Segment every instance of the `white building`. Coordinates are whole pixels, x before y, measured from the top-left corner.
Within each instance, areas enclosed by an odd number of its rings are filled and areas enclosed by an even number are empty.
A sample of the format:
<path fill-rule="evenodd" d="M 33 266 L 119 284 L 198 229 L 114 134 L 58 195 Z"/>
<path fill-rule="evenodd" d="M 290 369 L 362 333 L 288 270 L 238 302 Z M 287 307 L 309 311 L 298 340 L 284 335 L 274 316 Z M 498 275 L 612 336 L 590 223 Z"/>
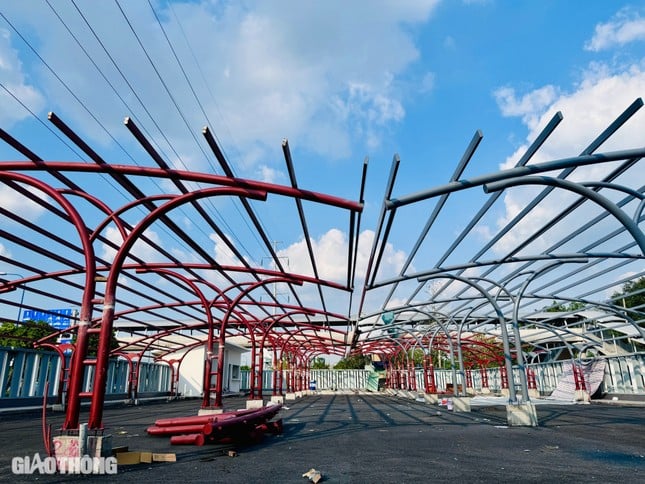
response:
<path fill-rule="evenodd" d="M 203 393 L 204 369 L 206 358 L 205 344 L 195 344 L 194 338 L 189 339 L 179 334 L 167 336 L 155 343 L 146 355 L 151 360 L 173 364 L 176 370 L 179 365 L 179 378 L 177 390 L 182 397 L 201 397 Z M 224 353 L 224 364 L 223 387 L 224 392 L 240 392 L 241 378 L 240 370 L 242 354 L 248 351 L 247 349 L 232 343 L 226 342 Z M 117 335 L 118 340 L 124 343 L 133 343 L 121 349 L 125 352 L 131 352 L 135 353 L 143 349 L 136 341 L 141 338 Z M 211 368 L 213 373 L 217 370 L 218 345 L 215 343 Z M 214 389 L 216 382 L 214 374 L 211 383 Z"/>

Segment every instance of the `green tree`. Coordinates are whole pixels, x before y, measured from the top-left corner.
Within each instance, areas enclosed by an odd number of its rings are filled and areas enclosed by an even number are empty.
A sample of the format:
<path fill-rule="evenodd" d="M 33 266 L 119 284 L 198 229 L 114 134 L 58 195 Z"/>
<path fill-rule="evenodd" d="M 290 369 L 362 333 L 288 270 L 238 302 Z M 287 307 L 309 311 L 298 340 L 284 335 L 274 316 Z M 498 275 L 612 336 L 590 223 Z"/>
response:
<path fill-rule="evenodd" d="M 422 367 L 425 354 L 424 351 L 418 348 L 413 349 L 415 350 L 409 350 L 409 355 L 413 360 L 415 367 Z"/>
<path fill-rule="evenodd" d="M 627 282 L 622 287 L 622 291 L 618 291 L 612 294 L 611 298 L 616 305 L 626 308 L 630 308 L 645 305 L 645 276 L 639 279 Z"/>
<path fill-rule="evenodd" d="M 585 308 L 585 303 L 578 301 L 573 301 L 568 304 L 560 303 L 554 300 L 551 305 L 542 309 L 546 312 L 569 312 L 574 311 L 581 310 Z"/>
<path fill-rule="evenodd" d="M 424 354 L 423 350 L 419 348 L 410 349 L 405 352 L 401 352 L 396 356 L 395 361 L 401 362 L 406 364 L 411 361 L 415 367 L 419 367 L 423 366 Z"/>
<path fill-rule="evenodd" d="M 314 358 L 313 363 L 312 361 L 311 369 L 329 369 L 329 364 L 326 363 L 325 359 L 321 357 L 316 357 L 318 358 Z"/>
<path fill-rule="evenodd" d="M 371 359 L 370 356 L 357 353 L 349 356 L 340 360 L 334 367 L 334 369 L 363 369 L 367 365 L 371 363 Z"/>
<path fill-rule="evenodd" d="M 0 346 L 8 347 L 33 348 L 33 343 L 57 331 L 50 325 L 42 321 L 29 321 L 18 324 L 9 322 L 5 322 L 0 325 Z"/>
<path fill-rule="evenodd" d="M 98 334 L 91 334 L 88 339 L 88 343 L 87 356 L 96 356 L 98 351 L 99 339 L 100 338 Z M 116 337 L 116 332 L 113 330 L 111 334 L 110 341 L 110 350 L 116 349 L 120 346 Z M 76 341 L 76 334 L 75 332 L 72 341 L 74 344 Z"/>
<path fill-rule="evenodd" d="M 27 321 L 19 324 L 8 322 L 0 323 L 0 346 L 9 347 L 34 348 L 33 343 L 47 336 L 59 331 L 44 321 Z M 89 336 L 88 347 L 88 356 L 96 356 L 99 339 L 99 335 L 93 334 Z M 120 346 L 116 337 L 116 333 L 113 329 L 111 336 L 110 343 L 110 350 L 114 350 Z M 71 339 L 74 344 L 76 340 L 76 332 Z"/>

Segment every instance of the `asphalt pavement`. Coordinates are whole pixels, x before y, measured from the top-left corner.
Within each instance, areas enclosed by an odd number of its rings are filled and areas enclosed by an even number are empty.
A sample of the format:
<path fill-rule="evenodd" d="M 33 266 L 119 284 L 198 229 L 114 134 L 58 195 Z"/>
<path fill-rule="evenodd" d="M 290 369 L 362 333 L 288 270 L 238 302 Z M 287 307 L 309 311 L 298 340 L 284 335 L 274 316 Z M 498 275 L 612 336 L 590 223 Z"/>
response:
<path fill-rule="evenodd" d="M 0 480 L 8 482 L 153 482 L 176 483 L 200 482 L 231 483 L 307 483 L 312 481 L 302 475 L 311 469 L 319 470 L 325 483 L 397 483 L 442 482 L 495 483 L 512 482 L 535 483 L 645 483 L 645 407 L 641 405 L 597 404 L 558 405 L 543 401 L 537 406 L 538 427 L 507 427 L 505 407 L 493 399 L 490 406 L 481 401 L 467 413 L 454 413 L 441 406 L 379 394 L 340 394 L 336 395 L 311 395 L 285 403 L 277 418 L 283 418 L 283 435 L 266 435 L 260 442 L 196 446 L 172 446 L 167 437 L 151 437 L 145 430 L 159 418 L 196 415 L 201 400 L 143 402 L 136 406 L 119 404 L 104 409 L 104 425 L 113 438 L 113 445 L 139 451 L 176 454 L 176 462 L 155 462 L 119 466 L 117 475 L 64 476 L 60 475 L 16 475 L 12 473 L 12 457 L 45 455 L 40 411 L 0 414 L 1 433 Z M 64 415 L 60 412 L 47 411 L 47 422 L 55 431 L 62 423 Z M 237 397 L 224 399 L 226 410 L 245 408 L 246 400 Z"/>

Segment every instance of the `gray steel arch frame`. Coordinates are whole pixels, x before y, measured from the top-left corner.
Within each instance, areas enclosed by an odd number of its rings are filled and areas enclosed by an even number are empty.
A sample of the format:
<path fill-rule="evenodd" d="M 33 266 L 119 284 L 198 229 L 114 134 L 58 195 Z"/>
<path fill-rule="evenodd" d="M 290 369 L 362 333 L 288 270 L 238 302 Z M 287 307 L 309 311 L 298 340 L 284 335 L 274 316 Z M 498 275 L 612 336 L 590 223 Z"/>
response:
<path fill-rule="evenodd" d="M 565 117 L 557 112 L 512 168 L 489 174 L 463 177 L 483 138 L 482 132 L 476 132 L 447 184 L 409 194 L 395 195 L 395 184 L 403 169 L 401 158 L 394 156 L 368 262 L 355 331 L 354 349 L 361 349 L 361 335 L 368 334 L 370 346 L 377 337 L 376 322 L 382 313 L 395 313 L 416 307 L 427 308 L 449 315 L 473 307 L 480 308 L 471 316 L 474 321 L 499 321 L 510 376 L 509 334 L 514 343 L 519 366 L 523 367 L 522 351 L 523 335 L 521 327 L 535 322 L 523 319 L 527 315 L 549 308 L 554 303 L 580 303 L 583 309 L 599 311 L 603 318 L 613 314 L 613 328 L 619 330 L 642 351 L 643 345 L 644 308 L 624 308 L 607 293 L 620 289 L 621 284 L 644 276 L 645 238 L 642 231 L 645 183 L 642 164 L 643 148 L 601 152 L 600 148 L 642 108 L 644 102 L 638 98 L 578 155 L 549 161 L 531 162 Z M 383 264 L 386 247 L 404 227 L 411 234 L 409 246 L 404 248 L 408 256 L 395 277 L 389 276 Z M 561 319 L 540 321 L 538 326 L 551 330 L 556 347 L 583 349 L 568 343 L 574 333 L 558 332 Z M 505 196 L 524 196 L 522 206 L 512 213 L 503 214 Z M 603 325 L 588 330 L 580 323 L 578 330 L 590 332 L 582 339 L 603 338 Z M 488 234 L 478 250 L 468 253 L 468 246 L 486 228 Z M 454 213 L 455 205 L 459 205 L 464 216 L 459 222 L 446 220 L 447 213 Z M 491 294 L 503 290 L 508 295 L 493 304 Z M 381 302 L 380 308 L 367 307 L 368 295 Z M 491 218 L 505 216 L 499 226 L 492 225 Z M 539 289 L 528 292 L 527 285 L 542 282 Z M 587 323 L 598 323 L 593 316 L 581 317 Z M 526 401 L 527 391 L 523 380 L 521 390 Z M 446 228 L 457 237 L 444 236 Z M 456 323 L 452 329 L 456 335 L 459 329 Z M 521 188 L 533 185 L 531 192 Z M 430 280 L 442 280 L 429 286 Z M 536 185 L 546 187 L 536 191 Z M 578 263 L 573 269 L 568 263 Z"/>

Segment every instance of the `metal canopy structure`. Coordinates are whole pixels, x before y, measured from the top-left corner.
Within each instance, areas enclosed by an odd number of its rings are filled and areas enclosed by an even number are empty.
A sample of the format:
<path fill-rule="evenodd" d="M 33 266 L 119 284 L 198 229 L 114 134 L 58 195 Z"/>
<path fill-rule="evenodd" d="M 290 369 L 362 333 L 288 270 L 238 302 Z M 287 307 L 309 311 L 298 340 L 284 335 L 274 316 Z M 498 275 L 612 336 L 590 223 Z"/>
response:
<path fill-rule="evenodd" d="M 290 184 L 278 185 L 235 177 L 213 135 L 206 127 L 202 136 L 219 163 L 223 175 L 174 170 L 129 118 L 124 122 L 148 158 L 135 166 L 104 159 L 54 113 L 48 119 L 89 161 L 47 161 L 4 130 L 0 135 L 19 155 L 20 161 L 0 161 L 1 185 L 23 196 L 23 207 L 1 207 L 0 242 L 7 250 L 0 254 L 0 306 L 5 314 L 31 310 L 45 314 L 54 307 L 78 307 L 71 328 L 60 333 L 74 333 L 73 356 L 69 373 L 66 429 L 76 429 L 81 399 L 91 399 L 89 428 L 101 429 L 108 358 L 118 355 L 167 361 L 176 350 L 206 346 L 204 406 L 221 405 L 223 352 L 227 339 L 244 340 L 253 353 L 253 366 L 264 351 L 273 351 L 280 365 L 304 369 L 319 355 L 374 354 L 391 361 L 415 348 L 423 351 L 429 366 L 433 350 L 443 352 L 464 370 L 464 359 L 482 363 L 496 361 L 511 375 L 515 363 L 523 365 L 529 355 L 527 330 L 531 329 L 530 352 L 601 350 L 605 328 L 641 345 L 644 337 L 643 307 L 627 308 L 607 295 L 622 284 L 644 276 L 645 237 L 642 230 L 645 148 L 624 147 L 618 152 L 603 149 L 644 104 L 639 98 L 582 152 L 563 159 L 545 160 L 539 153 L 563 117 L 558 112 L 513 168 L 469 178 L 462 177 L 483 136 L 477 131 L 448 183 L 409 194 L 395 193 L 401 161 L 395 155 L 369 254 L 359 254 L 358 238 L 363 214 L 367 161 L 358 177 L 357 200 L 349 200 L 299 187 L 287 141 L 282 146 Z M 342 279 L 324 280 L 319 272 L 325 254 L 312 245 L 308 212 L 331 210 L 348 235 Z M 298 229 L 309 272 L 295 272 L 278 255 L 273 238 L 283 228 Z M 381 271 L 389 241 L 394 233 L 407 235 L 406 259 L 395 277 Z M 249 231 L 264 247 L 269 264 L 246 259 L 236 229 Z M 37 207 L 56 220 L 57 231 L 44 230 L 27 217 L 24 207 Z M 534 316 L 553 303 L 579 303 L 588 313 Z M 257 211 L 269 206 L 280 218 L 268 231 Z M 96 369 L 92 391 L 82 391 L 82 379 L 87 367 Z M 221 204 L 236 204 L 236 226 L 220 213 Z M 174 239 L 175 247 L 161 246 L 155 235 L 162 231 Z M 93 334 L 100 338 L 96 357 L 88 356 L 88 343 Z M 482 336 L 496 338 L 504 344 L 501 357 Z M 104 197 L 107 186 L 127 200 L 119 202 Z M 130 335 L 114 348 L 113 331 Z M 361 256 L 367 260 L 365 274 L 356 274 Z M 447 215 L 449 207 L 460 207 L 459 219 Z M 208 252 L 215 237 L 221 250 Z M 219 375 L 216 387 L 210 388 L 211 375 Z M 59 334 L 36 343 L 50 345 Z"/>
<path fill-rule="evenodd" d="M 526 313 L 545 307 L 544 301 L 574 301 L 626 314 L 620 301 L 613 301 L 607 295 L 608 290 L 626 282 L 642 277 L 645 242 L 640 225 L 643 219 L 642 148 L 605 152 L 600 150 L 643 105 L 642 99 L 637 99 L 580 154 L 569 158 L 531 163 L 563 118 L 561 112 L 555 115 L 513 168 L 469 179 L 460 178 L 482 138 L 481 132 L 476 133 L 448 184 L 401 196 L 392 195 L 399 164 L 398 157 L 394 159 L 377 231 L 380 236 L 372 249 L 363 298 L 371 291 L 386 290 L 379 311 L 397 312 L 416 307 L 427 308 L 449 315 L 481 306 L 476 312 L 495 318 L 513 309 Z M 379 264 L 391 233 L 403 230 L 419 235 L 410 244 L 409 254 L 398 276 L 393 278 L 379 278 Z M 414 211 L 413 218 L 424 221 L 423 227 L 404 227 L 396 223 L 405 210 Z M 514 213 L 503 213 L 500 206 L 505 197 L 512 197 L 520 191 Z M 465 242 L 482 235 L 485 240 L 476 253 L 464 253 Z M 458 220 L 442 219 L 447 204 L 460 207 L 463 217 Z M 628 324 L 633 326 L 642 320 L 642 312 L 636 310 Z M 495 225 L 497 232 L 489 231 Z"/>

